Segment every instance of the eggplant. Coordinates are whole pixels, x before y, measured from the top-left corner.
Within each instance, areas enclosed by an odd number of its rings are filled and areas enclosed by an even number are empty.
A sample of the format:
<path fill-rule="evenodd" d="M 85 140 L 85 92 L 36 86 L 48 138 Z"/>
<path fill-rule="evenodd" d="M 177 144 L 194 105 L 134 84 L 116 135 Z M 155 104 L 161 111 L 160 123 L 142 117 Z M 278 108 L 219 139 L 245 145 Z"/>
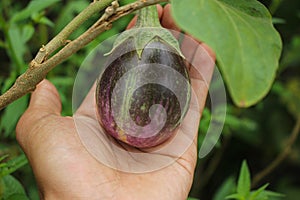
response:
<path fill-rule="evenodd" d="M 96 94 L 97 116 L 99 121 L 106 133 L 121 141 L 134 147 L 141 148 L 154 147 L 164 142 L 174 134 L 176 129 L 182 121 L 189 107 L 191 94 L 190 79 L 186 66 L 186 62 L 180 51 L 179 45 L 177 41 L 169 31 L 161 27 L 159 23 L 156 7 L 152 6 L 141 10 L 136 27 L 121 34 L 117 39 L 112 50 L 108 54 L 109 56 L 105 65 L 104 70 L 97 80 Z M 147 22 L 151 25 L 147 29 Z"/>
<path fill-rule="evenodd" d="M 158 145 L 170 138 L 180 124 L 188 109 L 190 100 L 190 80 L 185 63 L 185 59 L 178 54 L 172 47 L 160 40 L 153 40 L 144 47 L 140 57 L 137 53 L 133 39 L 128 39 L 117 47 L 110 56 L 112 59 L 108 59 L 107 65 L 98 80 L 96 90 L 96 94 L 97 114 L 100 122 L 107 133 L 115 138 L 132 146 L 140 148 L 151 147 Z M 156 80 L 163 83 L 164 85 L 156 83 L 152 80 Z M 150 126 L 152 120 L 157 121 L 154 125 Z M 122 79 L 122 85 L 117 83 Z M 164 122 L 163 127 L 158 123 Z M 118 100 L 118 105 L 113 103 Z M 121 96 L 119 99 L 113 96 Z M 175 90 L 179 95 L 174 94 Z M 152 105 L 159 105 L 153 108 Z M 149 127 L 144 129 L 139 127 L 145 127 Z M 137 89 L 132 91 L 133 87 Z M 179 82 L 180 76 L 182 80 Z"/>

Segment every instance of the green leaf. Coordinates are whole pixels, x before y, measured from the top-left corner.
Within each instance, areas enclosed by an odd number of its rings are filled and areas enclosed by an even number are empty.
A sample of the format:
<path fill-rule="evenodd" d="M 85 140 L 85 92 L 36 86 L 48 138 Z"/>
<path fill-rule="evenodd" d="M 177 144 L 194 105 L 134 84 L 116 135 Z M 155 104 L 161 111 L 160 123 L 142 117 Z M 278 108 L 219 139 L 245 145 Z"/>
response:
<path fill-rule="evenodd" d="M 47 25 L 51 27 L 54 27 L 54 23 L 49 19 L 46 17 L 42 17 L 38 22 L 38 23 Z"/>
<path fill-rule="evenodd" d="M 280 71 L 282 71 L 287 68 L 287 67 L 292 66 L 298 67 L 300 62 L 299 51 L 300 53 L 300 35 L 295 35 L 291 40 L 290 44 L 286 45 L 285 53 L 284 54 L 281 61 L 280 66 Z"/>
<path fill-rule="evenodd" d="M 295 118 L 299 118 L 300 116 L 300 81 L 296 78 L 290 78 L 284 85 L 278 82 L 275 83 L 277 84 L 274 84 L 273 90 L 278 94 L 283 102 L 287 107 L 289 112 L 294 115 Z"/>
<path fill-rule="evenodd" d="M 0 48 L 4 48 L 3 49 L 7 48 L 7 45 L 4 41 L 0 40 Z"/>
<path fill-rule="evenodd" d="M 77 0 L 76 3 L 68 3 L 61 11 L 55 23 L 55 33 L 58 34 L 68 23 L 69 22 L 81 11 L 86 7 L 88 6 L 88 2 L 85 0 Z"/>
<path fill-rule="evenodd" d="M 43 12 L 39 12 L 41 13 L 33 13 L 31 16 L 32 19 L 35 23 L 40 24 L 44 24 L 49 26 L 52 27 L 54 26 L 54 24 L 51 20 L 44 16 L 45 13 Z"/>
<path fill-rule="evenodd" d="M 22 30 L 22 40 L 25 44 L 28 40 L 30 40 L 33 35 L 35 30 L 34 31 L 34 27 L 30 24 L 28 24 L 24 26 Z"/>
<path fill-rule="evenodd" d="M 226 199 L 231 199 L 242 200 L 246 199 L 240 194 L 233 194 L 228 196 L 227 195 Z"/>
<path fill-rule="evenodd" d="M 12 176 L 11 175 L 7 175 L 7 176 L 2 177 L 2 179 L 0 179 L 0 197 L 2 197 L 1 199 L 7 200 L 8 199 L 15 199 L 16 195 L 20 195 L 24 200 L 24 196 L 26 195 L 24 190 L 22 186 L 19 181 Z"/>
<path fill-rule="evenodd" d="M 255 200 L 260 196 L 258 195 L 261 195 L 266 188 L 267 188 L 269 184 L 266 184 L 264 185 L 257 190 L 252 192 L 251 193 L 250 199 Z"/>
<path fill-rule="evenodd" d="M 251 186 L 251 182 L 249 169 L 247 165 L 246 161 L 243 161 L 239 176 L 237 188 L 237 193 L 245 197 L 248 197 L 250 193 Z"/>
<path fill-rule="evenodd" d="M 235 184 L 233 177 L 231 177 L 227 179 L 220 187 L 215 194 L 213 198 L 213 200 L 223 200 L 229 195 L 235 192 L 236 185 Z"/>
<path fill-rule="evenodd" d="M 7 137 L 13 133 L 16 126 L 17 122 L 26 109 L 28 104 L 28 100 L 29 96 L 27 95 L 15 101 L 6 107 L 2 116 L 1 115 L 0 130 L 4 132 L 4 136 Z"/>
<path fill-rule="evenodd" d="M 7 158 L 8 156 L 9 155 L 4 155 L 0 157 L 0 162 L 1 162 Z"/>
<path fill-rule="evenodd" d="M 1 167 L 0 168 L 1 169 L 0 173 L 0 177 L 3 177 L 10 174 L 14 172 L 28 163 L 28 161 L 25 155 L 23 154 L 13 159 L 8 161 Z"/>
<path fill-rule="evenodd" d="M 284 19 L 280 18 L 274 18 L 274 16 L 272 20 L 273 24 L 286 24 L 286 21 Z"/>
<path fill-rule="evenodd" d="M 59 2 L 59 0 L 32 0 L 25 9 L 19 12 L 12 17 L 11 22 L 15 22 L 29 18 L 33 13 L 36 13 L 52 5 L 57 2 Z"/>
<path fill-rule="evenodd" d="M 3 85 L 1 89 L 1 93 L 3 93 L 9 89 L 13 84 L 15 81 L 17 77 L 17 75 L 16 71 L 11 71 L 9 77 L 5 77 L 5 80 L 3 81 Z"/>
<path fill-rule="evenodd" d="M 124 5 L 135 2 L 137 0 L 119 0 L 120 4 L 120 5 Z"/>
<path fill-rule="evenodd" d="M 269 197 L 283 197 L 286 195 L 275 192 L 267 190 L 262 192 L 264 193 Z"/>
<path fill-rule="evenodd" d="M 53 83 L 53 84 L 59 86 L 57 85 L 64 86 L 72 86 L 74 83 L 74 78 L 72 77 L 55 76 L 48 79 Z"/>
<path fill-rule="evenodd" d="M 255 0 L 191 0 L 187 1 L 177 0 L 172 0 L 172 9 L 175 20 L 180 27 L 198 39 L 206 43 L 216 52 L 218 64 L 225 80 L 229 91 L 236 105 L 243 107 L 251 106 L 263 98 L 269 91 L 274 80 L 276 71 L 278 67 L 278 61 L 281 53 L 282 45 L 280 36 L 273 26 L 271 16 L 266 8 L 259 2 Z"/>
<path fill-rule="evenodd" d="M 281 197 L 284 197 L 284 195 L 277 193 L 265 190 L 263 190 L 259 192 L 256 196 L 253 196 L 249 199 L 252 200 L 265 200 L 274 199 L 271 197 L 275 197 L 277 199 Z"/>
<path fill-rule="evenodd" d="M 16 69 L 21 70 L 25 64 L 23 60 L 23 56 L 26 51 L 26 46 L 22 36 L 21 28 L 15 24 L 12 24 L 9 29 L 8 32 L 10 48 L 11 57 L 17 66 L 18 68 Z"/>
<path fill-rule="evenodd" d="M 29 200 L 29 198 L 24 194 L 14 194 L 10 196 L 5 200 Z"/>

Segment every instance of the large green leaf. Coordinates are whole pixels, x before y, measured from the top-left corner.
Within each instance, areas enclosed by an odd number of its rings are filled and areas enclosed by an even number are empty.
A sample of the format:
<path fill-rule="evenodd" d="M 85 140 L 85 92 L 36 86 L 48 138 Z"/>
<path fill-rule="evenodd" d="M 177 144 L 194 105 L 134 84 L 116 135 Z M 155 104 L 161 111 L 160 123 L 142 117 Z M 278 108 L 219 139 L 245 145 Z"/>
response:
<path fill-rule="evenodd" d="M 282 45 L 280 36 L 273 26 L 271 16 L 268 11 L 262 4 L 255 0 L 191 0 L 187 1 L 177 0 L 172 0 L 172 9 L 175 20 L 181 28 L 200 40 L 208 44 L 216 53 L 219 67 L 227 84 L 230 93 L 234 101 L 238 106 L 245 107 L 253 105 L 263 98 L 268 92 L 273 82 L 278 65 L 278 61 L 281 53 Z"/>

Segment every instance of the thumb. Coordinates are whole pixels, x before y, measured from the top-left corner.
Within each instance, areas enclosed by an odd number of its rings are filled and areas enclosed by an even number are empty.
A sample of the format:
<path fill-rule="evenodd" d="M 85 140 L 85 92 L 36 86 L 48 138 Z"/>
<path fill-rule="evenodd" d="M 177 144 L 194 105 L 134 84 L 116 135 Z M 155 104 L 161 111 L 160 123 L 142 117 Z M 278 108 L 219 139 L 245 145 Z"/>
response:
<path fill-rule="evenodd" d="M 61 111 L 61 103 L 58 92 L 53 84 L 46 80 L 44 80 L 38 84 L 34 92 L 32 93 L 29 106 L 25 113 L 23 114 L 18 123 L 16 129 L 16 135 L 18 142 L 22 145 L 27 137 L 32 131 L 35 127 L 39 126 L 40 122 L 48 116 L 59 116 Z"/>
<path fill-rule="evenodd" d="M 38 114 L 41 118 L 44 114 L 45 115 L 51 114 L 60 115 L 61 109 L 61 102 L 58 91 L 57 90 L 53 84 L 49 81 L 45 79 L 46 80 L 44 80 L 38 84 L 34 92 L 32 93 L 29 106 L 27 112 L 35 111 L 39 111 Z"/>

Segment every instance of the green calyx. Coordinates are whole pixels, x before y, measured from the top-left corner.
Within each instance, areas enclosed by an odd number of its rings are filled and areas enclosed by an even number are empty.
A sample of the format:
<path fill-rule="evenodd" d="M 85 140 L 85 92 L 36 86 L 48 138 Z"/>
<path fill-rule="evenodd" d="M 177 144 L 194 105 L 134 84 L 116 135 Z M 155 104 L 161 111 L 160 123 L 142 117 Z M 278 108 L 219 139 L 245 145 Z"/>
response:
<path fill-rule="evenodd" d="M 163 28 L 160 24 L 157 11 L 156 6 L 150 6 L 140 10 L 138 13 L 138 17 L 137 22 L 134 28 L 128 30 L 119 35 L 115 42 L 111 51 L 104 55 L 109 55 L 121 44 L 128 39 L 133 39 L 138 56 L 141 57 L 144 47 L 152 41 L 161 41 L 174 48 L 180 56 L 184 57 L 180 49 L 178 41 L 176 39 L 169 30 Z"/>

